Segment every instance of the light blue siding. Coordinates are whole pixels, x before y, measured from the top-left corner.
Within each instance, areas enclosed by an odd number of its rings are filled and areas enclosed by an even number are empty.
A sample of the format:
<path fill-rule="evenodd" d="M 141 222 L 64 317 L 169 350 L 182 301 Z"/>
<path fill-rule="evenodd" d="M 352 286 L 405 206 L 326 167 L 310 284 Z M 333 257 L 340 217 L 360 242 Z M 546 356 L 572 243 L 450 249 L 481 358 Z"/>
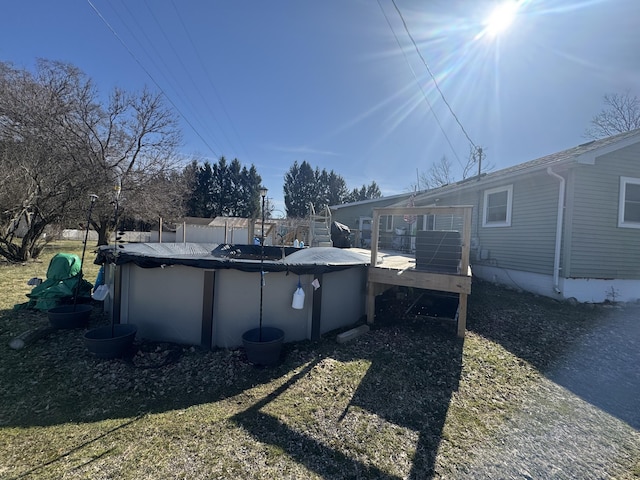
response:
<path fill-rule="evenodd" d="M 559 184 L 558 180 L 544 173 L 536 173 L 527 178 L 513 182 L 513 197 L 511 227 L 480 227 L 480 243 L 483 249 L 489 249 L 489 262 L 493 265 L 504 268 L 544 274 L 552 274 L 555 248 L 555 238 Z"/>
<path fill-rule="evenodd" d="M 640 145 L 634 145 L 603 156 L 597 159 L 594 165 L 578 165 L 575 170 L 575 192 L 572 208 L 571 258 L 566 276 L 576 278 L 603 278 L 636 279 L 640 278 L 640 229 L 618 227 L 620 176 L 640 178 Z"/>
<path fill-rule="evenodd" d="M 492 188 L 513 185 L 511 226 L 501 227 L 482 227 L 484 188 L 444 197 L 437 203 L 450 205 L 459 204 L 474 205 L 472 224 L 472 238 L 477 239 L 480 248 L 473 264 L 486 264 L 503 268 L 546 274 L 551 274 L 553 270 L 558 190 L 558 181 L 546 174 L 536 173 L 526 178 L 502 184 L 494 184 L 485 188 Z M 479 258 L 479 251 L 488 252 L 488 258 Z"/>

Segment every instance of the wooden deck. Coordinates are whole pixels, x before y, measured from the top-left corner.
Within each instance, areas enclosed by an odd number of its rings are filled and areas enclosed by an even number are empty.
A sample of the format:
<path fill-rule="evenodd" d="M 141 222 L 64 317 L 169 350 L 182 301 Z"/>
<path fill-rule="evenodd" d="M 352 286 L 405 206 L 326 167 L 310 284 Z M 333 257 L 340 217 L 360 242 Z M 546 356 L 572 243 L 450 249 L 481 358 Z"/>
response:
<path fill-rule="evenodd" d="M 471 269 L 469 263 L 469 255 L 472 206 L 456 206 L 454 207 L 416 207 L 394 208 L 381 208 L 373 210 L 371 257 L 371 264 L 368 271 L 366 312 L 368 323 L 373 323 L 375 315 L 375 297 L 393 286 L 404 286 L 422 289 L 455 293 L 459 295 L 459 303 L 457 317 L 457 333 L 458 337 L 464 337 L 466 329 L 467 297 L 471 292 Z M 461 217 L 462 221 L 461 240 L 462 244 L 460 265 L 456 273 L 433 272 L 416 268 L 415 254 L 406 254 L 378 249 L 380 217 L 384 215 L 414 216 L 429 215 L 451 215 Z"/>

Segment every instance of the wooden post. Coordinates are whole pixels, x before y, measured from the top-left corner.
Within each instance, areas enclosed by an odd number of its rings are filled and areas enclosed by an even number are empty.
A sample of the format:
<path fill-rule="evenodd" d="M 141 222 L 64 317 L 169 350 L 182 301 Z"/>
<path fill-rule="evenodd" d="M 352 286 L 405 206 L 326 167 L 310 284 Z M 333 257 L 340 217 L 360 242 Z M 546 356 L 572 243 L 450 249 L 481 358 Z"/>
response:
<path fill-rule="evenodd" d="M 467 208 L 463 210 L 462 245 L 462 250 L 460 272 L 458 273 L 465 275 L 467 274 L 469 267 L 469 260 L 471 237 L 471 226 L 472 208 Z"/>
<path fill-rule="evenodd" d="M 375 286 L 373 282 L 369 280 L 367 283 L 367 297 L 365 309 L 368 324 L 373 324 L 374 320 L 375 312 Z"/>
<path fill-rule="evenodd" d="M 376 265 L 378 253 L 379 227 L 379 212 L 374 208 L 371 229 L 371 257 L 369 269 L 374 269 Z M 375 316 L 375 299 L 377 292 L 376 284 L 370 279 L 370 275 L 368 275 L 367 290 L 366 315 L 368 324 L 373 324 Z"/>
<path fill-rule="evenodd" d="M 459 303 L 457 325 L 457 336 L 461 338 L 465 338 L 466 327 L 467 305 L 467 293 L 459 293 Z"/>
<path fill-rule="evenodd" d="M 255 223 L 256 219 L 255 218 L 251 218 L 248 223 L 248 229 L 247 235 L 248 233 L 247 244 L 249 245 L 253 245 L 254 243 L 255 229 Z"/>

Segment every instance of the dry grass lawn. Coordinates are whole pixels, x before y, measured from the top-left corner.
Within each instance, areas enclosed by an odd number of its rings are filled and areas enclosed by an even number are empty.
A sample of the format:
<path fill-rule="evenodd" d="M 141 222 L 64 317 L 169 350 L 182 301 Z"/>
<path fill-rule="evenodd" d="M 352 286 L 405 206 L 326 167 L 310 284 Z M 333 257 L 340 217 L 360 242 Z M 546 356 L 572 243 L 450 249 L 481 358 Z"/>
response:
<path fill-rule="evenodd" d="M 80 253 L 80 244 L 66 243 L 50 249 L 40 263 L 15 266 L 0 263 L 0 479 L 138 479 L 142 478 L 233 479 L 572 478 L 625 479 L 640 478 L 639 356 L 637 307 L 569 305 L 475 281 L 469 303 L 468 333 L 463 343 L 455 337 L 453 325 L 404 314 L 412 297 L 393 295 L 380 297 L 378 321 L 371 332 L 347 344 L 336 344 L 334 333 L 317 342 L 287 344 L 280 366 L 258 369 L 247 362 L 242 349 L 209 351 L 161 343 L 139 343 L 128 359 L 96 360 L 85 350 L 80 330 L 59 330 L 19 351 L 8 347 L 10 340 L 23 331 L 48 324 L 45 313 L 12 311 L 13 304 L 25 301 L 28 278 L 45 275 L 49 258 L 58 249 Z M 98 269 L 88 251 L 84 276 L 92 282 Z M 96 307 L 90 326 L 106 322 Z"/>

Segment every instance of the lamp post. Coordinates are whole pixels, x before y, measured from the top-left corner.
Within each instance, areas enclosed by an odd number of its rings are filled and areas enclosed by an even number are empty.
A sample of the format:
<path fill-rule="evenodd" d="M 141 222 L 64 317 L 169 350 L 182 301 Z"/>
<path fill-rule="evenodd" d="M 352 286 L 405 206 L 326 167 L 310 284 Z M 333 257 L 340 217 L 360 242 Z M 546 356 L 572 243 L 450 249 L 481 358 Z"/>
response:
<path fill-rule="evenodd" d="M 266 187 L 260 187 L 260 194 L 262 198 L 262 225 L 261 242 L 261 246 L 264 247 L 264 241 L 265 237 L 264 233 L 265 215 L 265 203 L 266 197 L 268 190 Z"/>
<path fill-rule="evenodd" d="M 120 168 L 116 166 L 114 170 L 114 175 L 113 198 L 112 203 L 114 207 L 114 239 L 115 237 L 114 246 L 114 256 L 117 255 L 118 233 L 118 223 L 120 211 L 119 210 L 119 199 L 121 194 L 122 188 L 122 174 Z"/>
<path fill-rule="evenodd" d="M 94 194 L 89 195 L 90 204 L 87 215 L 87 221 L 84 238 L 82 254 L 80 265 L 80 269 L 74 293 L 73 303 L 73 307 L 74 311 L 75 311 L 80 288 L 83 278 L 83 271 L 82 269 L 84 261 L 90 226 L 92 212 L 95 204 L 98 198 L 98 195 Z"/>
<path fill-rule="evenodd" d="M 265 273 L 263 268 L 264 264 L 264 248 L 265 234 L 264 230 L 265 220 L 265 201 L 268 190 L 266 187 L 262 186 L 260 188 L 260 194 L 262 198 L 262 212 L 261 235 L 261 239 L 260 243 L 261 247 L 261 257 L 260 298 L 259 329 L 259 341 L 262 342 L 262 330 L 263 308 L 263 288 L 265 283 L 264 278 Z"/>
<path fill-rule="evenodd" d="M 121 176 L 121 172 L 119 168 L 115 168 L 116 175 L 113 190 L 113 198 L 112 203 L 114 207 L 114 227 L 113 266 L 114 274 L 116 277 L 122 273 L 117 273 L 117 262 L 119 237 L 118 234 L 118 225 L 120 212 L 119 205 L 119 201 L 122 189 Z M 115 338 L 116 321 L 115 320 L 115 307 L 111 314 L 111 338 Z M 120 314 L 118 310 L 118 319 Z"/>

